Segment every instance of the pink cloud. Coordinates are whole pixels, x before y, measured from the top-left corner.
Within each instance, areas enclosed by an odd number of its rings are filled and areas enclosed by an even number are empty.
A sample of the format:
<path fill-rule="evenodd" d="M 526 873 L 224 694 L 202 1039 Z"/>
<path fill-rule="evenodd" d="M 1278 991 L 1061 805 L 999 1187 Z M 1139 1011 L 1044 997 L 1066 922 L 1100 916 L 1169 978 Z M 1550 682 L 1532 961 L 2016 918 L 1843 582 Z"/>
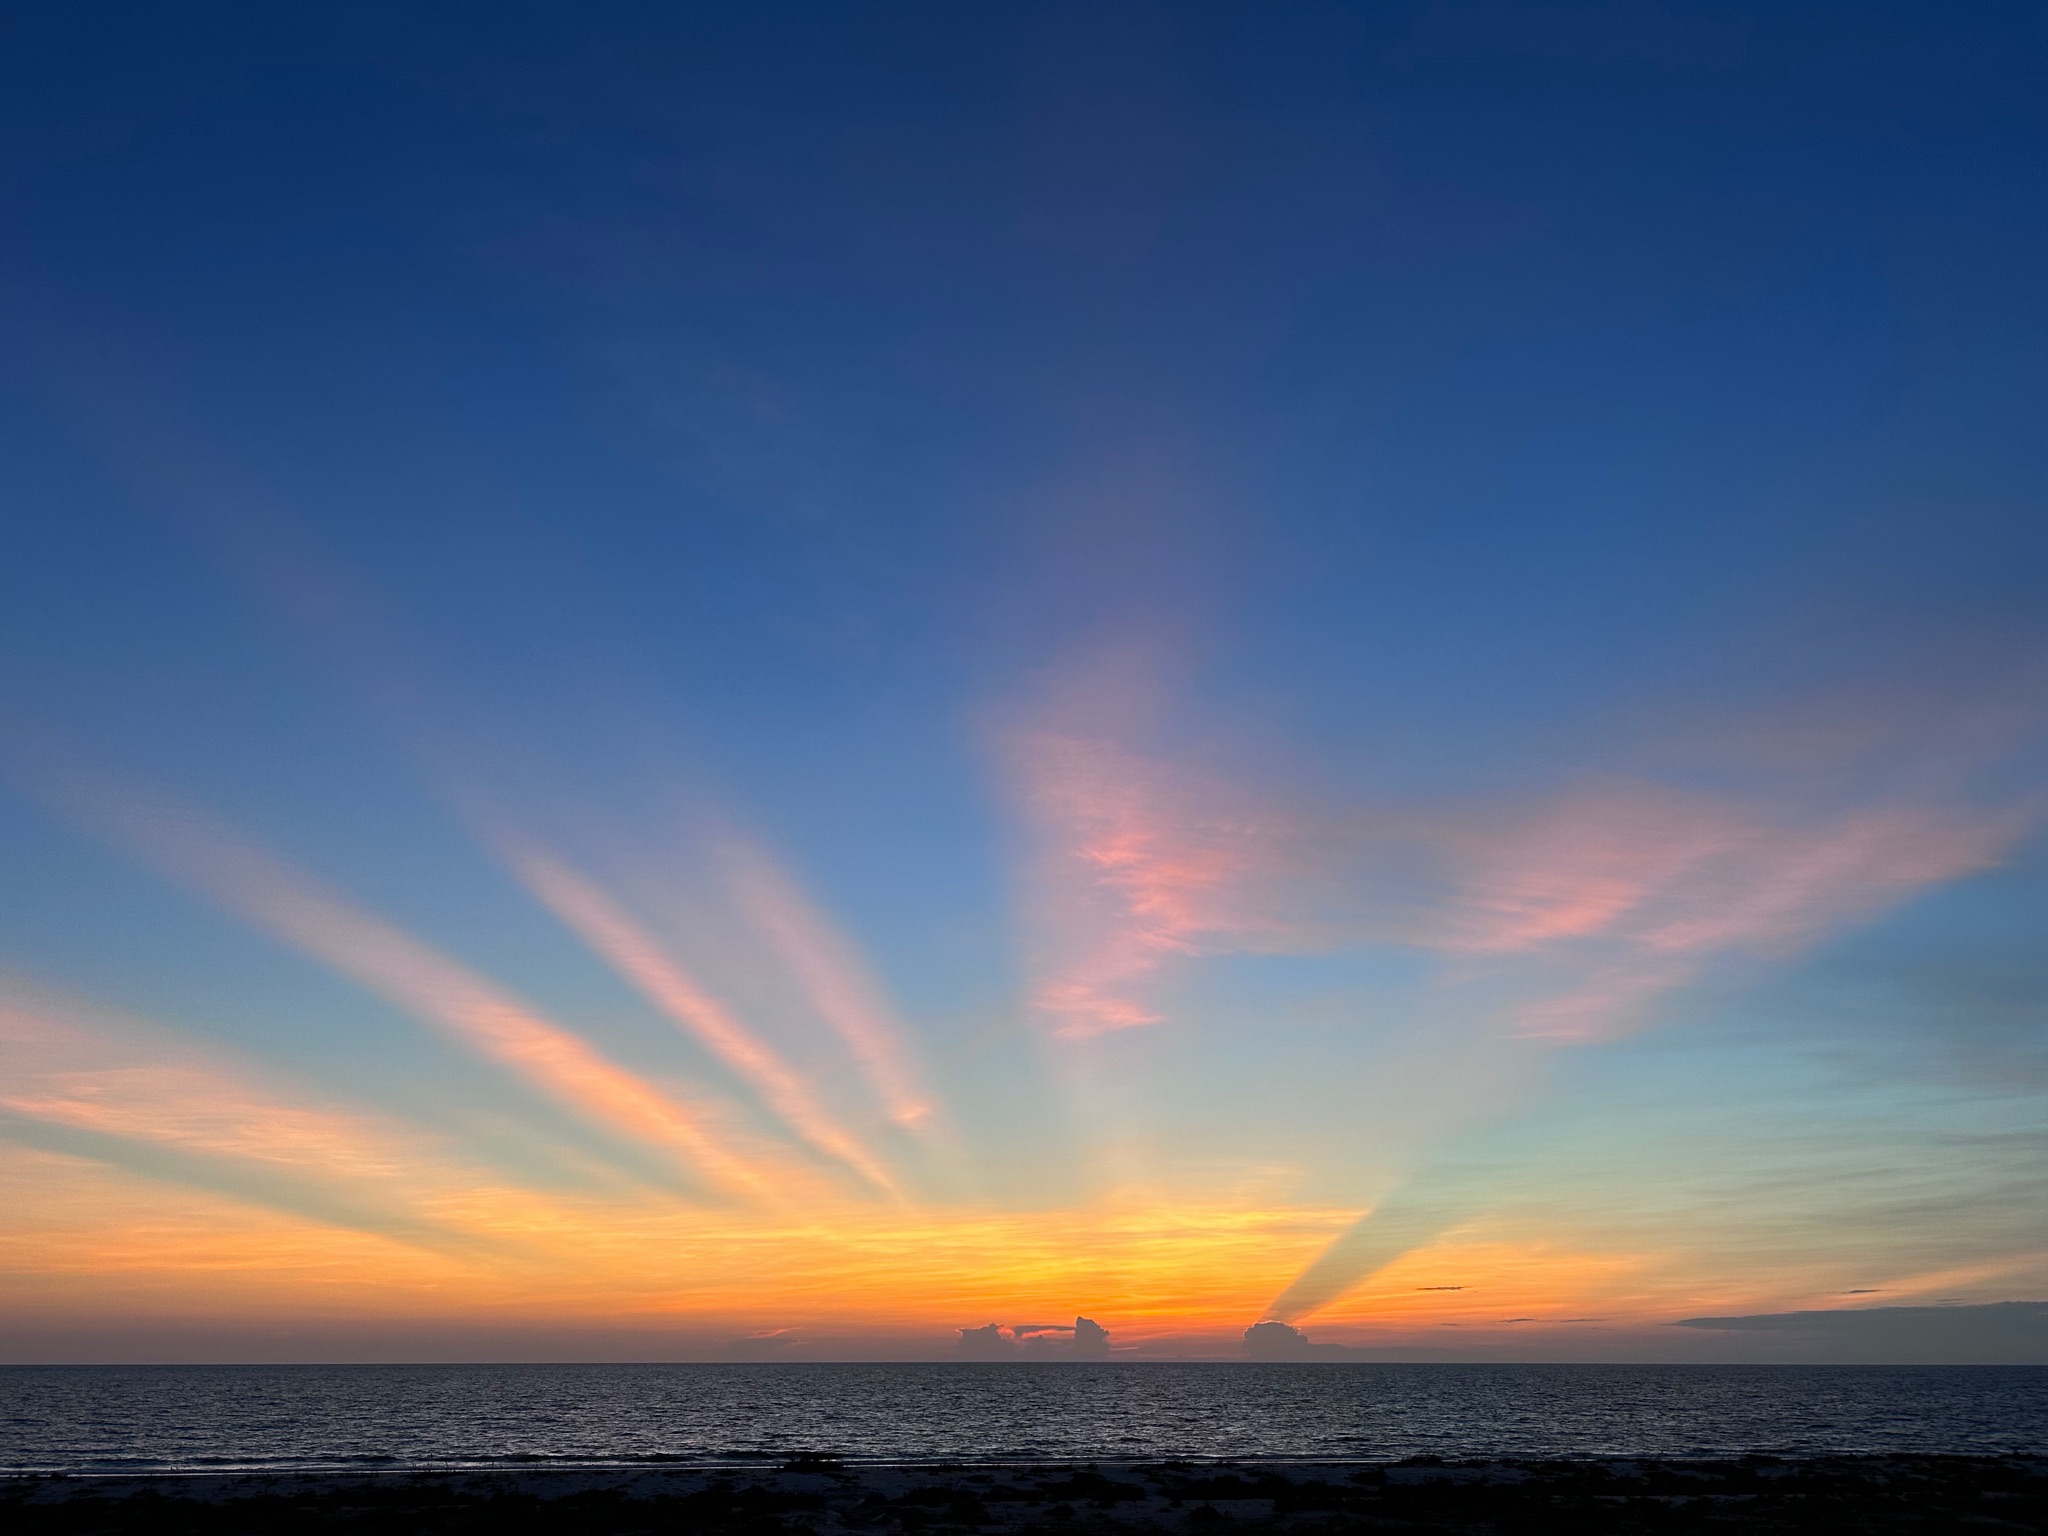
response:
<path fill-rule="evenodd" d="M 1595 791 L 1579 791 L 1502 824 L 1450 825 L 1441 835 L 1455 873 L 1456 892 L 1447 911 L 1435 917 L 1430 947 L 1484 954 L 1516 953 L 1609 931 L 1741 840 L 1749 831 L 1744 817 L 1724 807 L 1692 802 L 1645 785 L 1614 784 Z"/>
<path fill-rule="evenodd" d="M 1576 1042 L 1612 1034 L 1725 956 L 1781 954 L 1937 885 L 1992 866 L 2036 818 L 2030 807 L 1988 806 L 1929 787 L 1833 803 L 1816 794 L 1715 795 L 1623 778 L 1582 785 L 1516 809 L 1475 806 L 1342 813 L 1233 785 L 1137 753 L 1108 732 L 1043 729 L 1010 737 L 1009 762 L 1036 838 L 1034 1007 L 1063 1036 L 1084 1036 L 1163 1022 L 1153 992 L 1168 964 L 1226 952 L 1302 952 L 1350 943 L 1404 943 L 1458 962 L 1445 982 L 1515 995 L 1499 1005 L 1504 1027 L 1523 1036 Z"/>
<path fill-rule="evenodd" d="M 1685 953 L 1736 947 L 1769 950 L 1791 944 L 1820 928 L 1890 904 L 1919 890 L 1993 866 L 2029 819 L 2018 813 L 1909 806 L 1881 806 L 1853 812 L 1802 833 L 1775 826 L 1759 825 L 1689 903 L 1675 903 L 1640 935 L 1647 949 Z"/>
<path fill-rule="evenodd" d="M 1210 783 L 1141 757 L 1113 743 L 1052 731 L 1034 731 L 1010 739 L 1011 765 L 1021 785 L 1039 843 L 1036 880 L 1041 934 L 1041 971 L 1031 1001 L 1064 1035 L 1082 1036 L 1161 1022 L 1161 1015 L 1144 999 L 1147 985 L 1166 961 L 1222 950 L 1259 947 L 1282 927 L 1259 895 L 1281 872 L 1284 831 L 1276 814 Z"/>
<path fill-rule="evenodd" d="M 1632 783 L 1611 783 L 1579 791 L 1484 833 L 1460 832 L 1449 839 L 1454 894 L 1417 929 L 1424 947 L 1496 962 L 1534 994 L 1512 1010 L 1516 1033 L 1557 1040 L 1591 1040 L 1623 1026 L 1656 996 L 1687 983 L 1720 956 L 1779 954 L 1930 887 L 1991 866 L 2032 819 L 2022 811 L 1894 802 L 1814 815 Z"/>

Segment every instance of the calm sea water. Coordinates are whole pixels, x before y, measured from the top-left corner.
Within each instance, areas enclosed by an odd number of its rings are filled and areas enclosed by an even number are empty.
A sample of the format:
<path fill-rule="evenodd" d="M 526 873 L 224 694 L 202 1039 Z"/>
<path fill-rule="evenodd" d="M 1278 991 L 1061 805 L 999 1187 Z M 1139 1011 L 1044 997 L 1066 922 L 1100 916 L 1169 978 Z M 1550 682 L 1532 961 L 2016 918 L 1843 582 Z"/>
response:
<path fill-rule="evenodd" d="M 75 1471 L 489 1466 L 739 1461 L 817 1451 L 859 1460 L 1131 1460 L 1157 1458 L 1318 1458 L 1664 1456 L 1895 1451 L 2048 1451 L 2048 1367 L 1518 1366 L 1376 1364 L 1153 1364 L 647 1365 L 260 1367 L 0 1367 L 0 1469 Z"/>

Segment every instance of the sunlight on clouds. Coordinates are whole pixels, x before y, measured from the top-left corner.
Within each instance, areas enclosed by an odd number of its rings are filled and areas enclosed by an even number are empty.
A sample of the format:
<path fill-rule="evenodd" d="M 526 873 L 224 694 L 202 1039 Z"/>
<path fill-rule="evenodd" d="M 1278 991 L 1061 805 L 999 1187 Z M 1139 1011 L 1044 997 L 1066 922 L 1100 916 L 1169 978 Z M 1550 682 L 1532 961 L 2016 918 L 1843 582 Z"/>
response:
<path fill-rule="evenodd" d="M 1008 741 L 1012 767 L 1042 841 L 1035 902 L 1043 968 L 1031 1001 L 1063 1037 L 1078 1037 L 1164 1022 L 1145 994 L 1162 965 L 1207 953 L 1258 948 L 1257 938 L 1277 929 L 1275 915 L 1260 910 L 1249 887 L 1276 872 L 1278 812 L 1130 752 L 1116 743 L 1040 730 L 1018 733 Z"/>
<path fill-rule="evenodd" d="M 1473 829 L 1453 856 L 1462 888 L 1446 913 L 1417 931 L 1416 942 L 1447 953 L 1493 958 L 1503 968 L 1526 956 L 1525 984 L 1535 995 L 1515 1009 L 1517 1031 L 1569 1044 L 1626 1027 L 1649 1001 L 1685 983 L 1719 955 L 1774 955 L 1934 885 L 1992 866 L 2032 819 L 2016 809 L 1911 804 L 1858 807 L 1813 821 L 1735 802 L 1623 782 L 1574 793 L 1503 828 Z M 1544 970 L 1565 984 L 1546 998 Z"/>
<path fill-rule="evenodd" d="M 419 1163 L 424 1149 L 421 1139 L 404 1137 L 394 1125 L 374 1125 L 368 1116 L 280 1101 L 279 1085 L 261 1084 L 250 1073 L 134 1020 L 119 1020 L 14 980 L 0 980 L 0 1044 L 4 1044 L 8 1072 L 0 1088 L 0 1107 L 24 1117 L 112 1135 L 306 1169 L 341 1180 L 394 1180 Z"/>
<path fill-rule="evenodd" d="M 777 1177 L 723 1145 L 698 1113 L 609 1061 L 576 1035 L 544 1019 L 500 988 L 394 926 L 354 906 L 210 816 L 156 795 L 73 771 L 49 796 L 112 841 L 265 931 L 272 933 L 524 1077 L 600 1127 L 668 1152 L 688 1174 L 707 1174 L 721 1186 L 757 1195 L 770 1193 Z"/>
<path fill-rule="evenodd" d="M 1824 814 L 1683 792 L 1644 782 L 1610 781 L 1503 813 L 1497 806 L 1323 809 L 1191 774 L 1116 743 L 1038 733 L 1018 740 L 1025 812 L 1044 843 L 1040 926 L 1048 936 L 1037 1001 L 1069 1037 L 1165 1020 L 1144 992 L 1165 962 L 1226 954 L 1313 954 L 1363 945 L 1402 946 L 1460 963 L 1444 973 L 1448 986 L 1510 982 L 1522 995 L 1500 1009 L 1504 1028 L 1561 1042 L 1583 1041 L 1626 1026 L 1649 1000 L 1685 984 L 1719 956 L 1779 954 L 1936 885 L 1994 866 L 2036 820 L 2034 807 L 1950 802 L 1874 804 Z M 1392 883 L 1391 870 L 1423 871 L 1405 889 Z"/>
<path fill-rule="evenodd" d="M 156 1181 L 292 1214 L 304 1221 L 384 1236 L 411 1248 L 506 1257 L 561 1225 L 560 1206 L 494 1175 L 447 1139 L 363 1108 L 324 1100 L 291 1079 L 142 1020 L 122 1017 L 10 977 L 0 984 L 0 1045 L 5 1045 L 6 1079 L 0 1086 L 0 1139 L 37 1145 L 44 1152 L 101 1162 Z"/>
<path fill-rule="evenodd" d="M 761 1095 L 770 1108 L 811 1145 L 847 1166 L 885 1194 L 901 1198 L 896 1182 L 874 1157 L 830 1117 L 800 1076 L 775 1052 L 689 974 L 611 896 L 555 860 L 527 848 L 511 853 L 509 860 L 534 894 L 670 1019 L 689 1032 Z"/>
<path fill-rule="evenodd" d="M 1519 1039 L 1546 1046 L 1583 1045 L 1637 1030 L 1681 990 L 1730 966 L 1767 964 L 1941 884 L 1994 867 L 2039 819 L 2033 802 L 1964 793 L 1967 770 L 1993 750 L 1976 737 L 1927 732 L 1927 770 L 1848 793 L 1822 763 L 1766 792 L 1712 794 L 1621 776 L 1527 795 L 1519 802 L 1376 801 L 1347 805 L 1224 776 L 1138 745 L 1137 736 L 1164 708 L 1156 689 L 1112 655 L 1096 679 L 1070 677 L 1001 741 L 1003 756 L 1037 860 L 1026 919 L 1036 937 L 1033 1003 L 1058 1041 L 1171 1022 L 1163 994 L 1169 966 L 1189 977 L 1203 958 L 1406 951 L 1431 966 L 1427 994 L 1440 1014 L 1487 1021 L 1468 1052 L 1498 1055 Z M 1314 1312 L 1443 1230 L 1439 1217 L 1396 1200 L 1360 1221 L 1278 1295 L 1270 1314 L 1288 1321 Z M 1096 1122 L 1126 1121 L 1092 1055 L 1067 1047 L 1069 1082 Z"/>
<path fill-rule="evenodd" d="M 943 1354 L 957 1328 L 1084 1312 L 1107 1320 L 1123 1346 L 1232 1351 L 1246 1322 L 1313 1318 L 1339 1341 L 1524 1338 L 1560 1330 L 1652 1329 L 1676 1314 L 1784 1310 L 1851 1285 L 1850 1234 L 1782 1252 L 1758 1218 L 1745 1248 L 1712 1222 L 1516 1220 L 1427 1177 L 1439 1142 L 1529 1090 L 1533 1062 L 1647 1026 L 1666 1001 L 1725 967 L 1766 965 L 1934 886 L 1994 866 L 2034 820 L 2030 806 L 1976 801 L 1931 779 L 1916 793 L 1713 793 L 1621 776 L 1482 801 L 1336 802 L 1144 743 L 1118 724 L 1159 707 L 1102 707 L 1129 679 L 1080 708 L 1058 700 L 1001 735 L 1002 766 L 1030 840 L 1018 916 L 1029 960 L 1015 1014 L 1047 1053 L 1073 1118 L 1038 1103 L 1000 1132 L 945 1111 L 869 961 L 766 850 L 727 831 L 617 860 L 563 858 L 503 829 L 484 839 L 532 894 L 791 1133 L 748 1133 L 741 1106 L 654 1085 L 467 966 L 345 899 L 208 815 L 74 765 L 35 780 L 42 797 L 138 858 L 538 1087 L 593 1128 L 748 1199 L 711 1205 L 655 1180 L 537 1193 L 442 1135 L 323 1100 L 252 1064 L 23 986 L 0 998 L 9 1069 L 0 1091 L 0 1174 L 19 1195 L 9 1296 L 33 1312 L 119 1307 L 195 1316 L 280 1315 L 315 1305 L 363 1317 L 557 1319 L 689 1331 L 889 1333 Z M 1375 1051 L 1313 1062 L 1323 1077 L 1371 1070 L 1372 1125 L 1354 1115 L 1297 1145 L 1286 1138 L 1300 1098 L 1258 1078 L 1291 1014 L 1199 988 L 1235 957 L 1266 967 L 1399 954 L 1406 969 L 1328 969 L 1310 1016 L 1336 1020 Z M 1060 1164 L 1006 1207 L 966 1193 L 975 1156 Z M 2037 1273 L 2010 1256 L 1883 1282 L 1901 1297 Z M 1169 1081 L 1214 1089 L 1176 1142 L 1153 1123 Z M 1303 1146 L 1355 1179 L 1309 1178 Z M 1904 1240 L 1880 1270 L 1916 1272 Z M 828 1177 L 806 1148 L 856 1178 Z"/>
<path fill-rule="evenodd" d="M 791 877 L 759 847 L 727 837 L 719 849 L 736 902 L 783 962 L 799 979 L 815 1012 L 844 1042 L 895 1124 L 928 1134 L 938 1131 L 943 1121 L 934 1091 L 926 1084 L 905 1030 L 884 999 L 879 985 L 857 953 Z"/>
<path fill-rule="evenodd" d="M 687 1325 L 717 1318 L 738 1326 L 921 1330 L 942 1347 L 962 1325 L 1090 1306 L 1115 1313 L 1126 1338 L 1199 1329 L 1241 1314 L 1348 1215 L 1324 1210 L 1259 1210 L 1170 1202 L 1153 1191 L 1127 1191 L 1077 1211 L 912 1217 L 869 1205 L 819 1209 L 804 1220 L 599 1202 L 553 1207 L 548 1225 L 521 1228 L 531 1241 L 480 1264 L 266 1213 L 209 1191 L 156 1189 L 126 1172 L 0 1144 L 0 1182 L 20 1213 L 0 1247 L 15 1304 L 57 1313 L 118 1299 L 123 1307 L 214 1315 L 342 1306 L 352 1311 L 472 1322 L 477 1313 L 538 1323 L 552 1318 Z"/>

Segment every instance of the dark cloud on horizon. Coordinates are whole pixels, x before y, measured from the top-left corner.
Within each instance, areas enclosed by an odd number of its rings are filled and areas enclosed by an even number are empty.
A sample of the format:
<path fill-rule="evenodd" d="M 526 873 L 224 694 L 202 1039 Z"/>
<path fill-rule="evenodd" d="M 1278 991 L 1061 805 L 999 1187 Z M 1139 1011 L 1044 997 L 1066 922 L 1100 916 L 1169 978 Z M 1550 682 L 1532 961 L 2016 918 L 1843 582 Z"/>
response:
<path fill-rule="evenodd" d="M 1804 1336 L 1818 1359 L 1848 1363 L 2000 1364 L 2048 1363 L 2048 1301 L 2010 1301 L 1990 1304 L 1863 1308 L 1683 1319 L 1675 1326 L 1727 1332 Z"/>
<path fill-rule="evenodd" d="M 775 1358 L 798 1342 L 794 1330 L 783 1329 L 772 1332 L 747 1336 L 728 1341 L 721 1352 L 724 1358 L 739 1361 L 762 1360 Z"/>
<path fill-rule="evenodd" d="M 1341 1361 L 1366 1362 L 1433 1362 L 1482 1358 L 1468 1352 L 1427 1345 L 1396 1345 L 1362 1346 L 1313 1342 L 1303 1330 L 1280 1321 L 1266 1320 L 1245 1330 L 1244 1339 L 1248 1355 L 1257 1362 L 1320 1362 Z"/>
<path fill-rule="evenodd" d="M 1086 1316 L 1077 1316 L 1073 1324 L 991 1324 L 961 1329 L 956 1352 L 960 1358 L 976 1360 L 1096 1360 L 1110 1357 L 1110 1332 Z"/>

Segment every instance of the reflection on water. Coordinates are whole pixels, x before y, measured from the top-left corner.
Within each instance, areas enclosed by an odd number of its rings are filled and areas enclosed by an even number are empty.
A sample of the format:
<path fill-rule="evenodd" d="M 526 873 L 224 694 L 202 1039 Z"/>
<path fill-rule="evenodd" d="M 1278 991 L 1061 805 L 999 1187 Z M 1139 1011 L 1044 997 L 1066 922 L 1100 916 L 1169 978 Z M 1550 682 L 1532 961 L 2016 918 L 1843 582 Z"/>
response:
<path fill-rule="evenodd" d="M 1683 1455 L 1884 1451 L 2040 1451 L 2048 1447 L 2048 1367 L 1621 1366 L 1354 1364 L 1069 1364 L 0 1367 L 0 1467 L 18 1470 L 393 1466 L 741 1459 L 812 1452 L 875 1460 L 1131 1460 L 1173 1457 L 1322 1458 Z"/>

